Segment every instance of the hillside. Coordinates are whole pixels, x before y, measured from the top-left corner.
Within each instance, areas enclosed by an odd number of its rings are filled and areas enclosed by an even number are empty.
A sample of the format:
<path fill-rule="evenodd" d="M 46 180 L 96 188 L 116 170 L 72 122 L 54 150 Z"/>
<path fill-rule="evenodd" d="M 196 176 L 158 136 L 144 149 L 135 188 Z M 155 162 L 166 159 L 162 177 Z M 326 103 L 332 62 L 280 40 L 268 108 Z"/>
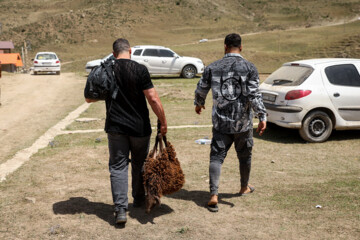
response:
<path fill-rule="evenodd" d="M 197 41 L 203 38 L 223 38 L 226 33 L 233 32 L 245 33 L 262 32 L 295 28 L 306 28 L 340 22 L 346 22 L 360 15 L 360 4 L 358 0 L 321 0 L 317 1 L 281 0 L 259 0 L 255 1 L 239 0 L 152 0 L 104 0 L 100 1 L 92 0 L 32 0 L 29 4 L 29 0 L 0 0 L 0 8 L 2 12 L 0 16 L 0 40 L 12 40 L 19 52 L 25 39 L 30 46 L 29 59 L 39 50 L 55 50 L 64 62 L 78 62 L 69 66 L 63 65 L 70 70 L 81 71 L 84 63 L 88 60 L 100 57 L 111 51 L 111 44 L 115 38 L 122 37 L 128 38 L 132 44 L 153 44 L 170 46 Z M 352 45 L 358 44 L 358 32 L 348 33 L 339 42 Z M 204 61 L 208 63 L 212 58 L 205 57 Z M 322 57 L 326 49 L 319 49 Z"/>

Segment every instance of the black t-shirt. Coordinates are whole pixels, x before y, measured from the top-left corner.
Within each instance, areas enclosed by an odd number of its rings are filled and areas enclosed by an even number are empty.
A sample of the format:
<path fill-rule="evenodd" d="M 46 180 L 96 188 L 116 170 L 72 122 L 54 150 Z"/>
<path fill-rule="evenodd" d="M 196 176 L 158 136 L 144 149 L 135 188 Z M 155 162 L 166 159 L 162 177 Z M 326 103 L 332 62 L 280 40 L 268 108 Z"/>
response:
<path fill-rule="evenodd" d="M 149 111 L 147 107 L 146 100 L 143 90 L 154 88 L 149 73 L 145 66 L 141 65 L 134 61 L 127 59 L 119 59 L 115 61 L 114 70 L 115 78 L 119 87 L 119 91 L 115 100 L 110 99 L 106 100 L 106 108 L 107 114 L 105 126 L 105 132 L 110 133 L 125 134 L 131 136 L 139 137 L 148 136 L 151 134 L 151 128 L 149 116 Z"/>

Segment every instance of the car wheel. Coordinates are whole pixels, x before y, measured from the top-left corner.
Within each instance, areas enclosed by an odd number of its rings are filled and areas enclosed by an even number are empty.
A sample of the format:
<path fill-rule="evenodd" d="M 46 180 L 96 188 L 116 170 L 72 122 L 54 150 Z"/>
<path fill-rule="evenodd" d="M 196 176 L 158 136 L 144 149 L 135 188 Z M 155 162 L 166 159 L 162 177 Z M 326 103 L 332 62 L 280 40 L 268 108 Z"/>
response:
<path fill-rule="evenodd" d="M 37 72 L 35 71 L 32 73 L 35 75 L 37 75 Z"/>
<path fill-rule="evenodd" d="M 56 75 L 60 75 L 60 71 L 58 71 L 57 70 Z"/>
<path fill-rule="evenodd" d="M 305 117 L 301 128 L 299 131 L 301 137 L 306 141 L 315 143 L 322 142 L 326 141 L 328 139 L 331 134 L 333 129 L 333 125 L 331 120 L 329 116 L 325 112 L 319 111 L 315 111 L 310 113 Z"/>
<path fill-rule="evenodd" d="M 190 78 L 194 78 L 197 72 L 196 68 L 194 67 L 196 66 L 191 65 L 187 65 L 183 68 L 182 73 L 182 77 L 190 79 Z"/>

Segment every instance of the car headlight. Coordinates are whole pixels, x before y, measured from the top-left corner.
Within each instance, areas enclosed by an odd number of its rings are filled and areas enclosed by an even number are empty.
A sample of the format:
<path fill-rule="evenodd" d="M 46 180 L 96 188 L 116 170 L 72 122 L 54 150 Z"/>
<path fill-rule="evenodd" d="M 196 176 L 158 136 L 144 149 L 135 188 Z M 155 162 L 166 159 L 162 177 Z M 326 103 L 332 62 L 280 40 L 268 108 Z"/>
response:
<path fill-rule="evenodd" d="M 200 60 L 197 60 L 197 63 L 203 64 L 204 63 Z"/>

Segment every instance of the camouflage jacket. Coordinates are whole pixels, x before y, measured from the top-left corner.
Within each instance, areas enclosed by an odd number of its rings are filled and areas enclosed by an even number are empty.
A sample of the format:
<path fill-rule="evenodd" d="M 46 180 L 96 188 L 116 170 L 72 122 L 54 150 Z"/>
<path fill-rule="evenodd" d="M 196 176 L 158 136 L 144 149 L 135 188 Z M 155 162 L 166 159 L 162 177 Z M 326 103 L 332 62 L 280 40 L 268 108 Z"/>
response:
<path fill-rule="evenodd" d="M 266 121 L 266 112 L 259 89 L 259 79 L 256 67 L 251 63 L 243 58 L 240 54 L 228 53 L 221 59 L 210 64 L 205 70 L 197 85 L 194 104 L 198 106 L 205 106 L 205 99 L 211 87 L 213 98 L 212 118 L 213 126 L 218 132 L 233 134 L 247 131 L 253 127 L 252 121 L 253 115 L 251 108 L 258 117 L 260 121 Z"/>

